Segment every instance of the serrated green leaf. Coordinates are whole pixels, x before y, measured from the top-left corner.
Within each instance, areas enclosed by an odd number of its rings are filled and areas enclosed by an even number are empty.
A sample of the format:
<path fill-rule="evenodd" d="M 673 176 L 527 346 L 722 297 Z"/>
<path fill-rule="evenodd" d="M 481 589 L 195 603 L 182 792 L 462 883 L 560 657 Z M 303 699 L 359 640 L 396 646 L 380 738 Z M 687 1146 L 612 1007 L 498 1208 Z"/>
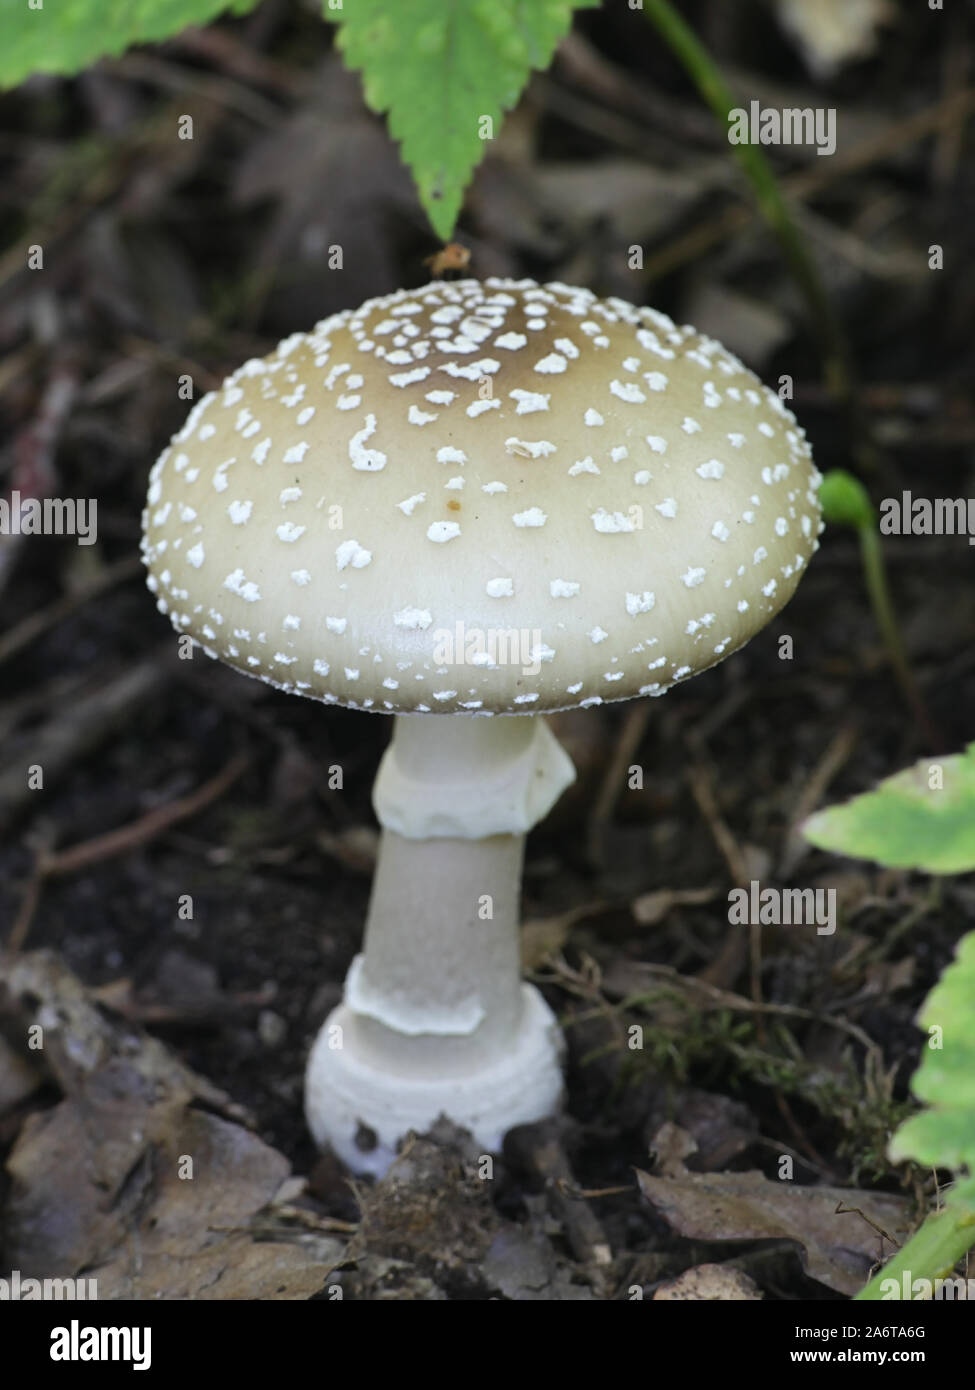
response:
<path fill-rule="evenodd" d="M 897 1131 L 888 1150 L 893 1161 L 910 1158 L 930 1166 L 959 1170 L 966 1167 L 975 1176 L 975 1045 L 971 1036 L 975 1020 L 975 931 L 962 939 L 955 958 L 926 1000 L 918 1017 L 918 1023 L 930 1036 L 911 1086 L 918 1098 L 929 1103 L 930 1108 L 908 1119 Z M 954 1199 L 973 1186 L 969 1180 L 955 1190 Z"/>
<path fill-rule="evenodd" d="M 803 835 L 816 846 L 854 857 L 871 859 L 890 867 L 915 868 L 938 874 L 975 871 L 975 743 L 962 754 L 925 760 L 881 782 L 875 790 L 815 814 L 803 826 Z"/>
<path fill-rule="evenodd" d="M 486 151 L 485 117 L 497 135 L 503 113 L 515 105 L 532 70 L 547 67 L 555 48 L 570 27 L 573 9 L 591 5 L 595 0 L 429 0 L 345 0 L 341 12 L 325 8 L 325 17 L 340 24 L 338 43 L 347 64 L 362 74 L 366 100 L 375 112 L 388 115 L 389 132 L 400 144 L 404 161 L 410 167 L 424 207 L 437 234 L 446 242 L 451 236 L 470 175 Z"/>
<path fill-rule="evenodd" d="M 950 1057 L 946 1060 L 936 1049 L 930 1049 L 925 1055 L 925 1069 L 914 1078 L 913 1089 L 919 1099 L 930 1104 L 945 1102 L 970 1105 L 975 1111 L 975 1047 L 961 1039 L 952 1039 Z"/>
<path fill-rule="evenodd" d="M 968 872 L 975 869 L 975 747 L 973 743 L 961 755 L 922 761 L 884 781 L 873 791 L 813 816 L 802 829 L 807 839 L 820 847 L 898 867 L 918 868 L 934 873 Z M 968 1171 L 970 1176 L 954 1186 L 949 1205 L 975 1209 L 975 932 L 962 939 L 956 957 L 927 998 L 918 1017 L 918 1026 L 928 1032 L 928 1043 L 911 1085 L 915 1095 L 929 1107 L 902 1124 L 888 1146 L 892 1161 L 911 1159 L 929 1166 Z"/>
<path fill-rule="evenodd" d="M 928 1110 L 911 1117 L 900 1126 L 890 1143 L 888 1153 L 893 1162 L 911 1159 L 926 1166 L 953 1169 L 972 1166 L 975 1161 L 975 1135 L 972 1130 L 974 1115 L 970 1113 Z"/>
<path fill-rule="evenodd" d="M 0 87 L 13 87 L 35 73 L 70 75 L 102 57 L 117 56 L 133 44 L 159 41 L 170 37 L 189 25 L 203 25 L 231 6 L 237 15 L 253 8 L 258 0 L 46 0 L 41 9 L 30 8 L 26 0 L 0 0 Z"/>

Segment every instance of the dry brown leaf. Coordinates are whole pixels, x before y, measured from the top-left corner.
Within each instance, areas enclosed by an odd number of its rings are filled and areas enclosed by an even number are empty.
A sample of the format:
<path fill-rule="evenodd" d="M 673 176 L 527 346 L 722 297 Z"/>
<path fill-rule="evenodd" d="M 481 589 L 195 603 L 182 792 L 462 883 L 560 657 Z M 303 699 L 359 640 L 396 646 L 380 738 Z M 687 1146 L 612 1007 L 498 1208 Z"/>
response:
<path fill-rule="evenodd" d="M 156 1177 L 135 1240 L 125 1240 L 106 1263 L 89 1269 L 102 1299 L 307 1299 L 321 1289 L 344 1248 L 341 1242 L 323 1234 L 291 1240 L 284 1229 L 280 1240 L 255 1240 L 249 1228 L 250 1221 L 271 1202 L 290 1169 L 285 1157 L 244 1129 L 206 1113 L 187 1110 L 157 1166 Z M 193 1158 L 193 1178 L 180 1177 L 180 1164 L 187 1157 Z"/>
<path fill-rule="evenodd" d="M 726 1169 L 730 1162 L 748 1148 L 758 1135 L 758 1122 L 746 1106 L 728 1097 L 689 1087 L 667 1087 L 651 1098 L 643 1130 L 648 1146 L 658 1157 L 653 1171 L 658 1175 L 669 1175 L 662 1166 L 660 1145 L 663 1133 L 668 1127 L 679 1127 L 678 1132 L 693 1140 L 694 1148 L 681 1156 L 695 1155 L 687 1166 L 696 1171 L 713 1171 Z"/>
<path fill-rule="evenodd" d="M 43 1078 L 38 1068 L 30 1065 L 29 1061 L 10 1047 L 0 1035 L 0 1115 L 17 1105 L 36 1090 L 43 1083 Z"/>
<path fill-rule="evenodd" d="M 41 1027 L 43 1047 L 29 1055 L 43 1064 L 62 1089 L 65 1098 L 50 1109 L 27 1117 L 6 1163 L 10 1184 L 2 1212 L 5 1259 L 29 1277 L 73 1276 L 82 1271 L 98 1281 L 99 1298 L 306 1298 L 319 1290 L 345 1246 L 320 1230 L 291 1231 L 282 1216 L 251 1230 L 251 1224 L 272 1201 L 291 1171 L 286 1158 L 234 1121 L 239 1111 L 221 1092 L 189 1071 L 158 1041 L 109 1020 L 62 962 L 47 951 L 0 961 L 0 1007 L 8 1036 L 29 1036 L 28 1029 Z M 227 1119 L 193 1107 L 201 1102 L 222 1110 Z"/>
<path fill-rule="evenodd" d="M 721 1242 L 784 1239 L 797 1243 L 803 1266 L 810 1277 L 843 1294 L 852 1296 L 866 1283 L 874 1264 L 892 1248 L 882 1240 L 877 1227 L 901 1244 L 910 1233 L 910 1202 L 902 1197 L 827 1186 L 809 1187 L 769 1180 L 760 1172 L 705 1174 L 686 1173 L 678 1177 L 655 1177 L 638 1169 L 640 1190 L 677 1233 L 689 1239 Z"/>

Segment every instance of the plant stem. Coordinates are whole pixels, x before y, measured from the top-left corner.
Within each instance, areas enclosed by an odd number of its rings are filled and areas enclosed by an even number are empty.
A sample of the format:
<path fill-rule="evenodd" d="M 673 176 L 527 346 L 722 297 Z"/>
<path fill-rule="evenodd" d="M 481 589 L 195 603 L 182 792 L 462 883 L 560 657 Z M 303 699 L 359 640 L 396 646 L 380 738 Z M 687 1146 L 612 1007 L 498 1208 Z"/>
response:
<path fill-rule="evenodd" d="M 847 525 L 855 529 L 859 539 L 864 580 L 873 613 L 897 680 L 931 751 L 937 751 L 942 741 L 931 720 L 915 679 L 904 645 L 888 584 L 885 564 L 878 531 L 877 515 L 866 489 L 857 477 L 844 470 L 834 469 L 827 473 L 819 490 L 824 517 L 828 524 Z"/>
<path fill-rule="evenodd" d="M 842 402 L 849 403 L 853 393 L 853 371 L 845 336 L 822 282 L 784 199 L 775 175 L 760 146 L 738 143 L 732 150 L 751 185 L 761 214 L 778 239 L 794 276 L 808 303 L 824 350 L 827 385 Z M 642 0 L 645 12 L 686 70 L 703 98 L 726 129 L 730 112 L 738 106 L 719 69 L 694 32 L 668 0 Z"/>
<path fill-rule="evenodd" d="M 932 1280 L 949 1274 L 956 1264 L 975 1244 L 975 1212 L 949 1206 L 942 1211 L 928 1217 L 916 1233 L 860 1292 L 856 1297 L 858 1301 L 874 1301 L 884 1299 L 883 1284 L 892 1278 L 903 1289 L 903 1275 L 908 1275 L 908 1285 L 913 1295 L 912 1282 L 917 1278 Z"/>
<path fill-rule="evenodd" d="M 857 526 L 865 582 L 876 622 L 881 633 L 893 669 L 904 694 L 932 751 L 937 751 L 939 736 L 932 724 L 909 662 L 892 602 L 878 533 L 873 524 Z"/>

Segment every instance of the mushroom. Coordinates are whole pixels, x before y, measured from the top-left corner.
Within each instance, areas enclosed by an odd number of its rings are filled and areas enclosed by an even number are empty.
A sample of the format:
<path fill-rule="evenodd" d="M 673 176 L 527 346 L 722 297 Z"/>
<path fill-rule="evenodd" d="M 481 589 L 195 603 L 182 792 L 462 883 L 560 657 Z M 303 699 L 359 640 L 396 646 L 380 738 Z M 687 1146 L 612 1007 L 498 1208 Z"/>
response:
<path fill-rule="evenodd" d="M 572 765 L 539 714 L 662 693 L 738 650 L 790 599 L 821 530 L 816 473 L 803 432 L 783 402 L 719 344 L 655 311 L 556 283 L 492 279 L 433 283 L 374 299 L 288 338 L 267 358 L 247 362 L 196 406 L 151 471 L 143 550 L 158 608 L 211 655 L 280 689 L 324 702 L 397 717 L 373 792 L 382 838 L 362 950 L 349 969 L 343 1000 L 326 1021 L 310 1053 L 305 1108 L 312 1132 L 357 1171 L 382 1173 L 409 1129 L 423 1130 L 444 1112 L 491 1151 L 509 1127 L 553 1113 L 562 1093 L 560 1033 L 542 994 L 520 980 L 517 924 L 524 837 L 573 779 Z"/>

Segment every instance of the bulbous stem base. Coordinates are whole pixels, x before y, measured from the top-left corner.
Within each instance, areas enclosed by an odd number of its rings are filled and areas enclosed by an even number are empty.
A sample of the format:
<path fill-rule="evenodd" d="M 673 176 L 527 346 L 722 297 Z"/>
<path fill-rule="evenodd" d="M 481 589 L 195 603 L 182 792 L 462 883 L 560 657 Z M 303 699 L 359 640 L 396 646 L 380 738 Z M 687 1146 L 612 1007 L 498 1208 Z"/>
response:
<path fill-rule="evenodd" d="M 539 717 L 400 717 L 377 778 L 374 800 L 383 831 L 362 951 L 348 971 L 343 1002 L 327 1019 L 313 1047 L 306 1075 L 306 1115 L 317 1142 L 329 1144 L 354 1171 L 380 1173 L 388 1167 L 404 1134 L 429 1128 L 441 1114 L 468 1129 L 485 1149 L 497 1149 L 507 1128 L 545 1117 L 559 1107 L 562 1041 L 553 1016 L 538 991 L 520 981 L 518 914 L 525 831 L 545 814 L 574 776 L 571 763 Z"/>

